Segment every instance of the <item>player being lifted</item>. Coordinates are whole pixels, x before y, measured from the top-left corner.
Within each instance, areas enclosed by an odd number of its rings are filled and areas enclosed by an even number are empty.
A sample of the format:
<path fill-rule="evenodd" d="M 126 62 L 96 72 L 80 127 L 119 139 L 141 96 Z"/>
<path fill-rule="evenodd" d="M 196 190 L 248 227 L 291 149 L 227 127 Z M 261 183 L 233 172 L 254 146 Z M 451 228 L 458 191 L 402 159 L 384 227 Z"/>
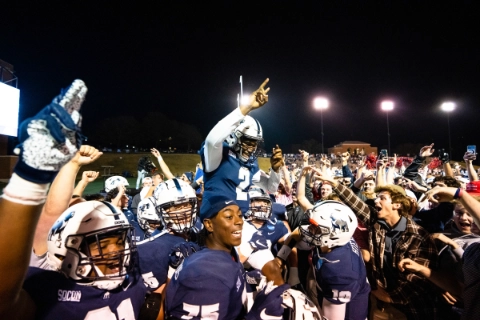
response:
<path fill-rule="evenodd" d="M 203 200 L 219 194 L 223 194 L 237 202 L 243 214 L 247 212 L 250 205 L 248 192 L 249 188 L 253 183 L 272 193 L 276 191 L 280 180 L 279 170 L 283 163 L 282 153 L 278 146 L 274 148 L 271 160 L 272 169 L 269 176 L 262 173 L 258 166 L 257 155 L 259 145 L 263 140 L 263 129 L 258 121 L 250 116 L 250 112 L 263 106 L 268 102 L 268 93 L 270 88 L 264 89 L 269 80 L 268 77 L 250 97 L 248 103 L 241 105 L 217 123 L 208 135 L 200 151 L 204 172 L 204 189 Z"/>

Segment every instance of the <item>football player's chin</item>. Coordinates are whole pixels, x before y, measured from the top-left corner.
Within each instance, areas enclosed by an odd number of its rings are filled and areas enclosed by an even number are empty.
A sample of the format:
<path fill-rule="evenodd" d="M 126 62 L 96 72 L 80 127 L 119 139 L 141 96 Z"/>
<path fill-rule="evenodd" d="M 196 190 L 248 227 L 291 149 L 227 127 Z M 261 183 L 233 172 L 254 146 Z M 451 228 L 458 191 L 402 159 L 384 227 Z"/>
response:
<path fill-rule="evenodd" d="M 242 232 L 243 231 L 240 230 L 232 232 L 232 245 L 235 246 L 239 246 L 241 243 Z"/>

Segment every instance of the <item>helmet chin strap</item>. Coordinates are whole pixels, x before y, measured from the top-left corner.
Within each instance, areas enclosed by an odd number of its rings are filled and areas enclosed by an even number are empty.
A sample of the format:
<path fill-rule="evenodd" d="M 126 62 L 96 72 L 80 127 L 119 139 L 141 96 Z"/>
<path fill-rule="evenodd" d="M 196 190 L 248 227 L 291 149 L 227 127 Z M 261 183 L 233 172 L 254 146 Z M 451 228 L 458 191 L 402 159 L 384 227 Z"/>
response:
<path fill-rule="evenodd" d="M 93 286 L 103 290 L 111 290 L 115 289 L 121 285 L 124 281 L 125 280 L 125 276 L 118 276 L 116 277 L 104 278 L 87 283 L 77 282 L 79 285 Z M 97 274 L 102 277 L 106 277 L 105 276 L 95 264 L 94 268 Z"/>

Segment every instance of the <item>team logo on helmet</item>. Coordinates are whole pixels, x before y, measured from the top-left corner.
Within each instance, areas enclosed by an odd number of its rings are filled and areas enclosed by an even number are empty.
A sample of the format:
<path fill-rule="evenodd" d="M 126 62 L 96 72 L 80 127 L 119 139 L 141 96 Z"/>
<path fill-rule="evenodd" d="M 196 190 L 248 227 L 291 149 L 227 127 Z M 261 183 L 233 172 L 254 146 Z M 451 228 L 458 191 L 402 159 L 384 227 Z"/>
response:
<path fill-rule="evenodd" d="M 331 248 L 338 246 L 342 246 L 349 242 L 357 226 L 358 222 L 356 216 L 350 208 L 340 202 L 327 200 L 317 203 L 309 213 L 309 220 L 310 224 L 301 226 L 300 231 L 302 235 L 302 239 L 308 244 L 311 245 Z"/>

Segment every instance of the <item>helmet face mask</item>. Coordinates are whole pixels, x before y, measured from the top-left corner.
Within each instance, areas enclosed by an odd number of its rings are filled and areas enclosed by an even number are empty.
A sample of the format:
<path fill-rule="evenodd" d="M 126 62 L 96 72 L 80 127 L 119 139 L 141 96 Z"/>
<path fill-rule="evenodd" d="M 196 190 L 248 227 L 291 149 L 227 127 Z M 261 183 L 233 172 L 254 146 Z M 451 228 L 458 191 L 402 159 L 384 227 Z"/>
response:
<path fill-rule="evenodd" d="M 314 246 L 331 248 L 344 245 L 349 242 L 358 224 L 357 218 L 351 209 L 340 202 L 327 200 L 317 203 L 309 213 L 309 225 L 301 226 L 300 231 L 302 235 L 302 240 L 308 244 Z"/>
<path fill-rule="evenodd" d="M 261 220 L 270 220 L 272 213 L 272 202 L 269 196 L 263 189 L 256 187 L 251 187 L 249 191 L 250 201 L 250 205 L 249 209 L 245 215 L 251 218 Z"/>
<path fill-rule="evenodd" d="M 47 259 L 50 266 L 55 270 L 62 272 L 69 278 L 82 285 L 94 286 L 100 289 L 113 290 L 122 284 L 131 267 L 130 259 L 131 253 L 135 251 L 135 246 L 132 241 L 133 235 L 133 228 L 128 222 L 124 214 L 116 211 L 114 207 L 106 203 L 95 201 L 87 201 L 75 205 L 67 209 L 52 226 L 47 239 L 48 250 Z"/>
<path fill-rule="evenodd" d="M 196 217 L 196 201 L 188 200 L 175 203 L 175 202 L 165 204 L 158 207 L 157 208 L 160 212 L 163 222 L 167 228 L 174 231 L 178 233 L 187 233 L 194 225 L 194 217 Z"/>
<path fill-rule="evenodd" d="M 103 279 L 107 280 L 114 279 L 122 280 L 131 269 L 129 264 L 131 252 L 130 246 L 125 244 L 132 238 L 131 230 L 125 229 L 119 229 L 114 227 L 90 234 L 69 236 L 66 240 L 66 248 L 72 250 L 77 249 L 81 254 L 77 269 L 75 271 L 77 277 L 81 279 L 80 281 L 85 282 L 97 281 Z M 78 240 L 82 240 L 79 248 L 75 248 Z"/>
<path fill-rule="evenodd" d="M 244 162 L 246 162 L 251 159 L 256 159 L 260 150 L 259 145 L 262 142 L 257 140 L 248 138 L 247 137 L 243 137 L 241 138 L 240 139 L 239 146 L 239 150 L 237 151 L 239 159 L 243 161 Z"/>
<path fill-rule="evenodd" d="M 248 114 L 240 123 L 235 130 L 226 141 L 231 148 L 237 153 L 237 157 L 243 162 L 254 161 L 258 156 L 261 150 L 260 145 L 263 141 L 263 130 L 259 122 L 250 116 Z"/>
<path fill-rule="evenodd" d="M 197 200 L 195 190 L 187 183 L 179 179 L 171 179 L 159 184 L 155 190 L 154 196 L 156 201 L 156 207 L 157 213 L 161 220 L 165 228 L 180 234 L 186 234 L 195 226 L 197 215 Z"/>
<path fill-rule="evenodd" d="M 144 199 L 139 203 L 137 213 L 137 220 L 141 228 L 146 231 L 153 232 L 160 227 L 162 223 L 161 219 L 157 213 L 156 208 L 155 199 L 153 196 L 148 198 Z"/>

